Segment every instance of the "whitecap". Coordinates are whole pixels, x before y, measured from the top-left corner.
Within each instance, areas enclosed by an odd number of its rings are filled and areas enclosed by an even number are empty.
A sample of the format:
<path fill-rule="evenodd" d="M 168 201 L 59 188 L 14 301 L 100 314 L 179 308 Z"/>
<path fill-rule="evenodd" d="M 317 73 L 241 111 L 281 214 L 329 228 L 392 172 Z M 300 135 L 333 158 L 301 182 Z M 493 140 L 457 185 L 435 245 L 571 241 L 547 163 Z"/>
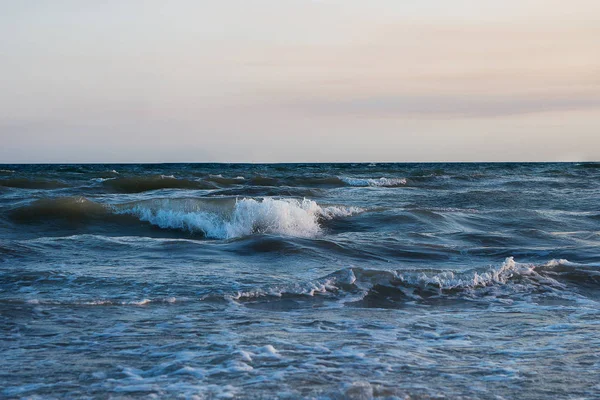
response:
<path fill-rule="evenodd" d="M 343 176 L 338 178 L 348 185 L 352 186 L 363 187 L 393 187 L 406 185 L 407 182 L 405 178 L 390 178 L 382 177 L 377 179 L 373 178 L 363 178 L 343 177 Z"/>
<path fill-rule="evenodd" d="M 118 209 L 117 212 L 135 215 L 141 220 L 166 229 L 178 229 L 193 232 L 203 232 L 207 237 L 219 239 L 227 239 L 247 236 L 253 234 L 275 234 L 298 237 L 314 237 L 321 233 L 320 219 L 330 219 L 350 216 L 363 210 L 358 208 L 336 206 L 322 207 L 312 200 L 276 199 L 267 197 L 260 200 L 250 198 L 236 199 L 232 209 L 228 210 L 203 209 L 199 206 L 194 209 L 188 207 L 180 206 L 176 203 L 165 203 L 155 207 L 145 204 L 137 204 L 132 207 Z"/>

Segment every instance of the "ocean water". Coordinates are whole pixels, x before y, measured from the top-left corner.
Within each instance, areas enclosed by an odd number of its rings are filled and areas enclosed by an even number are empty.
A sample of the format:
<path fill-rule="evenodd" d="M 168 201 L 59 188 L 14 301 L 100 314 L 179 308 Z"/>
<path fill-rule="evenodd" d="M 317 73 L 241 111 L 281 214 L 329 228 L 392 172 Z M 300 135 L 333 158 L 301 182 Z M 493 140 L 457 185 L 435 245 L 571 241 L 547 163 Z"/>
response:
<path fill-rule="evenodd" d="M 600 399 L 600 164 L 596 163 L 537 164 L 330 164 L 0 165 L 0 398 L 150 398 L 483 399 Z"/>

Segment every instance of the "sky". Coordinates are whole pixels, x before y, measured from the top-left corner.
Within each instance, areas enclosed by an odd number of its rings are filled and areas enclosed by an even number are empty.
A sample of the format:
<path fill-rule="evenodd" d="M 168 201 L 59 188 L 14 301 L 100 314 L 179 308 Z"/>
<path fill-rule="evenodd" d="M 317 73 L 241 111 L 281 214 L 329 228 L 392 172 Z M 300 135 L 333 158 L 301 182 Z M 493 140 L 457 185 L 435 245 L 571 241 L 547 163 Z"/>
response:
<path fill-rule="evenodd" d="M 220 0 L 135 1 L 131 0 L 0 0 L 0 163 L 59 162 L 191 162 L 566 161 L 600 160 L 600 0 Z"/>

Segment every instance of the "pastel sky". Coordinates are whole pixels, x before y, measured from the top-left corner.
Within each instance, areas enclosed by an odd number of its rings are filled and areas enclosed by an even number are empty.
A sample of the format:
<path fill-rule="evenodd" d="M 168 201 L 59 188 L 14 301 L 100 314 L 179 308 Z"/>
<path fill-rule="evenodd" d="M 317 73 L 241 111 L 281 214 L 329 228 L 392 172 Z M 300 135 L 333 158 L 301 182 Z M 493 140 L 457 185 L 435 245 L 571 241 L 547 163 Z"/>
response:
<path fill-rule="evenodd" d="M 412 161 L 543 161 L 600 160 L 600 0 L 218 0 L 138 0 L 40 0 L 0 1 L 0 162 L 195 162 Z"/>

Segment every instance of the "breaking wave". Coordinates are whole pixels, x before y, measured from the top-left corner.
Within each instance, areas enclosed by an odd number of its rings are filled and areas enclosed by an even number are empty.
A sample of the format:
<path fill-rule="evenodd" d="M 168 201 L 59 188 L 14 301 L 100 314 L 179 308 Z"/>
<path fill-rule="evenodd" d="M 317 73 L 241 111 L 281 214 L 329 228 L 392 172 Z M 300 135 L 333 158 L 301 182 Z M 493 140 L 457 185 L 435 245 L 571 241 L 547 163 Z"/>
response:
<path fill-rule="evenodd" d="M 321 221 L 350 216 L 363 211 L 357 207 L 334 206 L 321 206 L 312 200 L 280 199 L 266 197 L 261 199 L 245 198 L 169 198 L 144 200 L 120 204 L 101 204 L 82 197 L 66 197 L 68 198 L 42 199 L 12 210 L 10 216 L 14 223 L 42 223 L 47 220 L 57 220 L 72 224 L 93 222 L 103 224 L 106 220 L 126 224 L 143 221 L 163 229 L 171 229 L 201 234 L 206 237 L 216 239 L 228 239 L 257 234 L 273 234 L 297 237 L 314 237 L 322 232 Z"/>
<path fill-rule="evenodd" d="M 320 220 L 349 216 L 362 210 L 356 208 L 340 207 L 336 206 L 322 207 L 312 200 L 281 199 L 267 198 L 260 200 L 249 198 L 241 199 L 216 199 L 212 202 L 207 201 L 181 200 L 175 201 L 167 199 L 148 203 L 136 204 L 131 207 L 121 207 L 118 212 L 137 216 L 140 220 L 148 222 L 161 228 L 178 229 L 186 231 L 203 233 L 206 237 L 218 239 L 227 239 L 257 234 L 275 234 L 299 237 L 314 237 L 321 232 Z"/>
<path fill-rule="evenodd" d="M 340 300 L 345 303 L 354 303 L 369 306 L 386 306 L 392 303 L 404 303 L 436 298 L 448 298 L 453 297 L 465 300 L 487 300 L 505 296 L 517 292 L 546 292 L 550 290 L 565 290 L 570 297 L 574 292 L 566 291 L 569 284 L 577 288 L 589 288 L 600 289 L 600 269 L 593 265 L 582 265 L 571 263 L 566 260 L 554 260 L 542 265 L 527 264 L 515 262 L 513 257 L 509 257 L 499 267 L 458 272 L 443 270 L 402 270 L 392 271 L 357 268 L 345 268 L 317 280 L 305 283 L 235 293 L 226 297 L 237 302 L 262 302 L 280 298 L 308 298 L 318 296 Z"/>
<path fill-rule="evenodd" d="M 562 260 L 552 260 L 544 264 L 518 263 L 510 256 L 500 266 L 455 272 L 446 270 L 386 270 L 351 267 L 341 269 L 316 280 L 261 287 L 251 287 L 234 292 L 222 287 L 216 290 L 211 290 L 198 297 L 188 291 L 180 292 L 169 290 L 169 295 L 159 288 L 154 290 L 162 293 L 143 293 L 128 289 L 127 296 L 107 297 L 98 296 L 70 298 L 58 298 L 2 299 L 0 303 L 18 303 L 93 306 L 133 306 L 200 301 L 218 302 L 231 301 L 253 307 L 276 307 L 280 310 L 291 309 L 305 305 L 311 307 L 315 302 L 330 302 L 354 307 L 377 308 L 403 307 L 410 304 L 444 305 L 443 301 L 462 302 L 496 302 L 509 303 L 515 300 L 527 300 L 527 296 L 540 296 L 529 303 L 535 304 L 550 296 L 571 301 L 587 298 L 596 301 L 600 295 L 600 266 L 591 264 L 577 264 Z M 110 278 L 77 276 L 45 271 L 40 273 L 23 272 L 18 274 L 0 274 L 0 283 L 7 285 L 30 283 L 65 285 L 80 285 L 92 287 L 106 287 L 114 282 Z M 281 307 L 275 304 L 281 301 L 286 303 Z"/>

